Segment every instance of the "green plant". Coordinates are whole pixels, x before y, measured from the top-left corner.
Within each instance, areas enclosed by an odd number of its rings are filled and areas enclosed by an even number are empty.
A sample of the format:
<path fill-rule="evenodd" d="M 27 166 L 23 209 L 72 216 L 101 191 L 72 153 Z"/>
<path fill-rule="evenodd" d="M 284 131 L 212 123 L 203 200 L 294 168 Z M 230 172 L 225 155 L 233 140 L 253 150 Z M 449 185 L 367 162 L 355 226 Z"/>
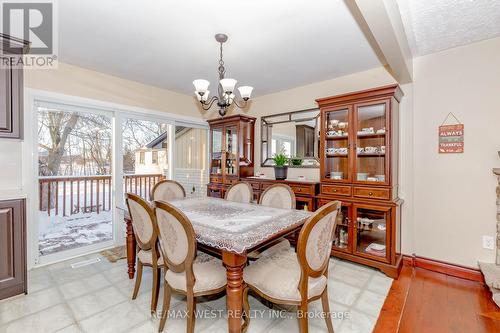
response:
<path fill-rule="evenodd" d="M 291 164 L 295 166 L 301 166 L 303 163 L 303 159 L 298 157 L 292 157 L 290 160 Z"/>
<path fill-rule="evenodd" d="M 279 153 L 274 155 L 273 160 L 275 164 L 275 166 L 280 167 L 284 166 L 286 165 L 288 161 L 288 157 L 283 153 Z"/>

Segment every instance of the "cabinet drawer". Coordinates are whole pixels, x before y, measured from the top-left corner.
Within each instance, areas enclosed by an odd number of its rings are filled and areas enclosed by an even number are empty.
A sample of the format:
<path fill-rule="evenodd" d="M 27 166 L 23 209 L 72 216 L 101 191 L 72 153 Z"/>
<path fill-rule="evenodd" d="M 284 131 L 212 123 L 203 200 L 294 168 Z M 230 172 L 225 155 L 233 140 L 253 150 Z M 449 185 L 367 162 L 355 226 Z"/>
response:
<path fill-rule="evenodd" d="M 231 185 L 232 185 L 238 182 L 238 178 L 230 177 L 232 178 L 227 177 L 224 181 L 224 184 Z"/>
<path fill-rule="evenodd" d="M 321 193 L 324 194 L 334 195 L 347 196 L 351 196 L 351 187 L 349 186 L 329 185 L 322 184 L 321 187 Z"/>
<path fill-rule="evenodd" d="M 297 185 L 290 185 L 291 188 L 295 194 L 296 195 L 314 195 L 314 189 L 313 187 Z"/>
<path fill-rule="evenodd" d="M 357 197 L 367 198 L 382 199 L 389 199 L 390 197 L 390 190 L 388 189 L 379 188 L 359 187 L 354 187 L 354 196 Z"/>
<path fill-rule="evenodd" d="M 248 183 L 252 186 L 253 190 L 260 190 L 260 183 L 256 182 L 250 182 Z"/>
<path fill-rule="evenodd" d="M 222 177 L 215 176 L 211 176 L 210 178 L 210 182 L 213 183 L 222 183 Z"/>

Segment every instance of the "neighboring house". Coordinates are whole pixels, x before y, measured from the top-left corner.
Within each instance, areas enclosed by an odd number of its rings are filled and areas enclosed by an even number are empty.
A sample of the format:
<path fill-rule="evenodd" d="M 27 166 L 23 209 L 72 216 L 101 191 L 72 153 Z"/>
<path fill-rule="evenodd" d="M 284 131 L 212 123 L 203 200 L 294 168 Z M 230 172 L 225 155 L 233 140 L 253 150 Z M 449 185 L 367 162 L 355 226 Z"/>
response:
<path fill-rule="evenodd" d="M 168 167 L 168 155 L 167 132 L 165 132 L 141 148 L 135 150 L 135 174 L 164 174 Z"/>

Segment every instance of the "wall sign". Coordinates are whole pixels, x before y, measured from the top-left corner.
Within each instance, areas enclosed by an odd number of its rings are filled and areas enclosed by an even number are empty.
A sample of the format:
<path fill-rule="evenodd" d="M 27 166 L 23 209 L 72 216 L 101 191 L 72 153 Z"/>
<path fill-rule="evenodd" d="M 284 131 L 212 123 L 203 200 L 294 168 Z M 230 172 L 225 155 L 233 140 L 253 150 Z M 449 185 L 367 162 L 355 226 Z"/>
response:
<path fill-rule="evenodd" d="M 450 112 L 445 119 L 441 126 L 439 126 L 439 153 L 464 153 L 464 125 Z M 451 116 L 455 119 L 456 123 L 444 125 L 447 121 L 450 116 Z"/>

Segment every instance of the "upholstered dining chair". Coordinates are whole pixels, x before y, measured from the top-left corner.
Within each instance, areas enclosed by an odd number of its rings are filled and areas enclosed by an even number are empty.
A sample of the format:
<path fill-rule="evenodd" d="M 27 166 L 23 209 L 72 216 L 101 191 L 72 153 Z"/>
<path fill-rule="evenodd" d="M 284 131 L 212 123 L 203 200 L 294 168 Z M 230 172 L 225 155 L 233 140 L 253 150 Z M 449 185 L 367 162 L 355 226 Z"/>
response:
<path fill-rule="evenodd" d="M 196 297 L 214 295 L 225 291 L 226 285 L 226 270 L 220 260 L 202 252 L 197 252 L 196 241 L 193 226 L 186 215 L 170 204 L 164 201 L 154 201 L 155 211 L 157 218 L 160 248 L 165 262 L 164 296 L 163 301 L 162 316 L 159 327 L 159 332 L 163 331 L 166 322 L 172 291 L 186 296 L 187 306 L 187 332 L 194 332 L 195 319 Z"/>
<path fill-rule="evenodd" d="M 225 194 L 225 199 L 229 201 L 244 203 L 248 203 L 252 202 L 253 198 L 253 190 L 250 184 L 246 182 L 241 181 L 234 184 L 229 187 Z"/>
<path fill-rule="evenodd" d="M 340 201 L 334 201 L 323 206 L 305 222 L 300 232 L 297 247 L 297 253 L 290 249 L 284 250 L 271 256 L 260 259 L 245 268 L 244 273 L 244 280 L 246 284 L 243 297 L 244 322 L 243 329 L 247 329 L 250 320 L 248 316 L 249 312 L 248 293 L 250 289 L 265 299 L 276 304 L 296 305 L 300 331 L 302 333 L 308 332 L 308 303 L 321 298 L 325 320 L 329 332 L 333 333 L 333 325 L 331 320 L 327 288 L 329 262 L 337 216 L 341 206 Z"/>
<path fill-rule="evenodd" d="M 259 200 L 259 204 L 270 207 L 286 209 L 296 209 L 296 202 L 295 195 L 292 189 L 288 185 L 284 184 L 275 184 L 266 188 L 261 195 Z"/>
<path fill-rule="evenodd" d="M 157 200 L 168 201 L 176 199 L 181 199 L 186 197 L 185 190 L 181 184 L 173 180 L 162 180 L 155 184 L 151 191 L 150 198 L 151 196 L 151 201 Z"/>
<path fill-rule="evenodd" d="M 136 299 L 141 283 L 142 278 L 143 266 L 147 266 L 152 267 L 153 279 L 151 306 L 151 313 L 155 313 L 157 306 L 159 289 L 160 285 L 160 280 L 161 268 L 164 264 L 163 259 L 157 245 L 158 233 L 156 225 L 156 218 L 153 209 L 149 203 L 136 194 L 130 193 L 126 193 L 126 200 L 137 244 L 137 274 L 132 299 Z"/>
<path fill-rule="evenodd" d="M 294 192 L 287 184 L 273 184 L 265 189 L 259 199 L 259 204 L 265 206 L 283 209 L 296 209 L 296 201 Z M 291 246 L 290 242 L 286 239 L 282 238 L 270 244 L 264 249 L 260 249 L 252 252 L 248 255 L 250 259 L 255 259 L 264 256 L 269 256 L 283 249 L 290 248 Z"/>

